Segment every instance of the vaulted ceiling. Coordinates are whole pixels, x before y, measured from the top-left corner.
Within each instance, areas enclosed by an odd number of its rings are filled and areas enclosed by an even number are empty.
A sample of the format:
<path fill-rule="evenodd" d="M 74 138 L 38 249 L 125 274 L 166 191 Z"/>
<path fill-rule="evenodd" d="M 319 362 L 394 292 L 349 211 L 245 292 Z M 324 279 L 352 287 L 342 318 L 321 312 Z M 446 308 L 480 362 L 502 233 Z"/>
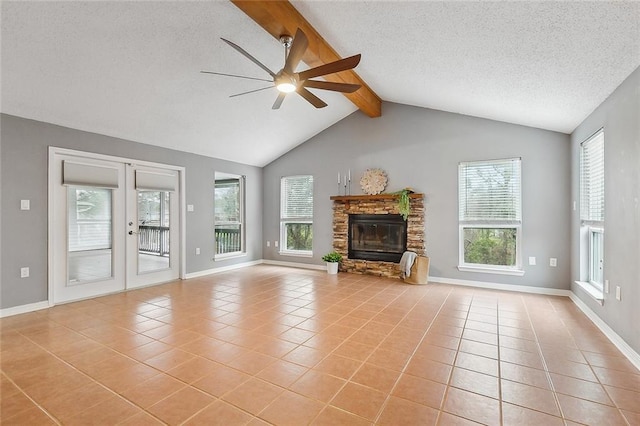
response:
<path fill-rule="evenodd" d="M 358 106 L 339 93 L 314 90 L 329 106 L 318 110 L 298 96 L 287 96 L 280 110 L 270 109 L 277 95 L 275 88 L 230 99 L 233 94 L 264 87 L 263 82 L 200 74 L 201 69 L 266 78 L 265 72 L 220 40 L 221 36 L 238 44 L 270 68 L 278 71 L 284 62 L 282 44 L 237 6 L 227 1 L 111 2 L 42 2 L 2 1 L 1 112 L 79 129 L 258 166 L 266 164 L 357 110 Z M 355 71 L 382 100 L 460 113 L 569 133 L 640 64 L 640 2 L 486 2 L 306 1 L 292 1 L 293 6 L 342 58 L 361 52 L 362 60 Z M 300 65 L 299 71 L 315 64 L 311 63 Z"/>

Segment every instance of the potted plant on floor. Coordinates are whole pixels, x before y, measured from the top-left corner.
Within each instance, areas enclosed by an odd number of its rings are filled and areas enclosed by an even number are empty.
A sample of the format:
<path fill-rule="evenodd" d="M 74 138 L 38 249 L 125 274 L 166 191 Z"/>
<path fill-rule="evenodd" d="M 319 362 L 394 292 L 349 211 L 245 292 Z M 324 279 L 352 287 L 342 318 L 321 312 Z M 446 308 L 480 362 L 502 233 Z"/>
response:
<path fill-rule="evenodd" d="M 336 251 L 332 251 L 322 257 L 322 260 L 326 262 L 327 268 L 327 274 L 337 274 L 339 262 L 342 260 L 342 255 Z"/>

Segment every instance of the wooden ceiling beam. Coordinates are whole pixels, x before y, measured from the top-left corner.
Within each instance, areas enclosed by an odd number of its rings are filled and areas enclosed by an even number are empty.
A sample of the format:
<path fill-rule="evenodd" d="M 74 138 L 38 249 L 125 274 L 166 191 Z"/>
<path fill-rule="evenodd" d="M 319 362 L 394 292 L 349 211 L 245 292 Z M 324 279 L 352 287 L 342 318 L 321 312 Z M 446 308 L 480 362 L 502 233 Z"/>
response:
<path fill-rule="evenodd" d="M 289 1 L 230 0 L 234 4 L 279 41 L 281 35 L 289 35 L 293 36 L 298 28 L 304 32 L 310 42 L 303 57 L 303 61 L 311 68 L 341 59 L 337 53 L 312 26 L 294 7 Z M 381 100 L 378 96 L 355 71 L 349 70 L 323 77 L 328 81 L 344 83 L 358 84 L 363 86 L 353 93 L 345 93 L 343 94 L 363 112 L 372 118 L 381 116 Z"/>

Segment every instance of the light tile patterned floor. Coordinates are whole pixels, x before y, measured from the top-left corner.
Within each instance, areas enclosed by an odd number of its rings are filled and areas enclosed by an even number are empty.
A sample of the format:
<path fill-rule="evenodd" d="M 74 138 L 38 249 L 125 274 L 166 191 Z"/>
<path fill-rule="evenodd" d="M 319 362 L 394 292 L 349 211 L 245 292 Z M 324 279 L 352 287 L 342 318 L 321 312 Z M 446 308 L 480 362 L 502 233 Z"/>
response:
<path fill-rule="evenodd" d="M 313 425 L 472 425 L 640 425 L 640 373 L 567 298 L 483 290 L 443 285 L 410 286 L 399 281 L 351 274 L 327 275 L 323 272 L 261 265 L 231 272 L 82 301 L 1 320 L 1 421 L 2 425 L 94 424 Z"/>

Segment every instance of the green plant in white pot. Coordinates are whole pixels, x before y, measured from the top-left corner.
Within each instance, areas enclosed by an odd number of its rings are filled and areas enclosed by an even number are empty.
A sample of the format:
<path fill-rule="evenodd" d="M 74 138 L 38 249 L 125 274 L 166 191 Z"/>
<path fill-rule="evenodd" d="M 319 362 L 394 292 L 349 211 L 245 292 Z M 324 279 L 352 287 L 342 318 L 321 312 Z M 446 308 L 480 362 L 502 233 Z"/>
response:
<path fill-rule="evenodd" d="M 337 274 L 339 262 L 342 260 L 342 255 L 336 251 L 332 251 L 322 257 L 322 260 L 326 262 L 327 268 L 327 274 Z"/>

